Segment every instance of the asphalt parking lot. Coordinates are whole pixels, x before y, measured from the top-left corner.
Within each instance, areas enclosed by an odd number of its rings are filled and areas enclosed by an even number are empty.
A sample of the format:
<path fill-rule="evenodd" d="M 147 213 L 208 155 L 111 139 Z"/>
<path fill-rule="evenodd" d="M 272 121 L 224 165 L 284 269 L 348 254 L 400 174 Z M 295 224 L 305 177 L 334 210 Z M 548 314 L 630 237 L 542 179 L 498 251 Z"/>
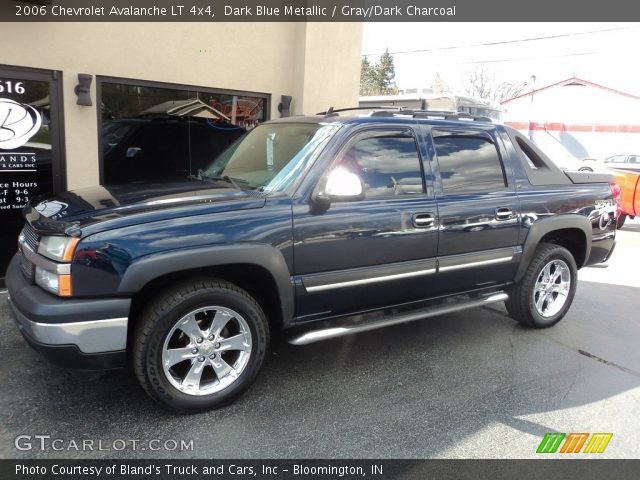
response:
<path fill-rule="evenodd" d="M 130 372 L 78 373 L 49 365 L 24 343 L 9 317 L 5 293 L 0 296 L 0 458 L 126 458 L 145 457 L 258 458 L 532 458 L 545 432 L 610 432 L 614 434 L 603 458 L 636 458 L 640 456 L 640 347 L 640 221 L 634 220 L 619 232 L 617 249 L 609 264 L 581 270 L 577 295 L 569 315 L 554 328 L 542 331 L 526 330 L 507 317 L 502 306 L 472 310 L 303 347 L 277 341 L 257 382 L 238 402 L 219 411 L 183 417 L 164 412 L 145 395 Z M 193 450 L 184 452 L 139 450 L 63 451 L 18 450 L 13 443 L 17 435 L 50 435 L 52 439 L 104 441 L 108 447 L 115 440 L 193 440 Z"/>

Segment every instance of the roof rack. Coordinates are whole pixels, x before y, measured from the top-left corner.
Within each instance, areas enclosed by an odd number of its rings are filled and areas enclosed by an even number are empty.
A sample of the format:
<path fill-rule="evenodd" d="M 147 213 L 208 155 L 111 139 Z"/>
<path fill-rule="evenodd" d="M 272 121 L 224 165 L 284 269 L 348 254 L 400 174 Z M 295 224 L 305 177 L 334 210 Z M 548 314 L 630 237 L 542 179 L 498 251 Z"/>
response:
<path fill-rule="evenodd" d="M 444 111 L 428 110 L 421 110 L 403 109 L 397 112 L 377 111 L 372 113 L 371 116 L 410 116 L 414 118 L 442 118 L 446 120 L 466 120 L 486 122 L 492 123 L 491 119 L 485 116 L 477 116 L 471 115 L 465 112 Z"/>
<path fill-rule="evenodd" d="M 468 120 L 492 123 L 491 119 L 485 116 L 475 116 L 464 112 L 429 110 L 418 110 L 410 109 L 400 106 L 367 106 L 365 107 L 356 107 L 337 109 L 330 107 L 327 111 L 317 113 L 317 115 L 322 115 L 328 117 L 337 116 L 339 112 L 366 110 L 373 110 L 370 116 L 381 117 L 410 116 L 414 118 L 442 118 L 446 120 Z"/>
<path fill-rule="evenodd" d="M 316 115 L 322 115 L 326 117 L 335 116 L 340 112 L 350 111 L 365 110 L 395 110 L 397 111 L 402 110 L 403 107 L 387 106 L 368 106 L 366 107 L 353 107 L 347 108 L 335 109 L 331 107 L 326 111 L 317 113 Z"/>

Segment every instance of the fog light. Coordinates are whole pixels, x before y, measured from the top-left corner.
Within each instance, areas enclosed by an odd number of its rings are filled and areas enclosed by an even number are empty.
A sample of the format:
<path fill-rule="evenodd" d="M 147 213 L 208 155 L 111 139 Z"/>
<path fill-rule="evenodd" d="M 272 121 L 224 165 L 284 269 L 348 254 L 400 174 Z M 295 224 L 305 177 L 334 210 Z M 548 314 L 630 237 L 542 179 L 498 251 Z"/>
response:
<path fill-rule="evenodd" d="M 36 267 L 35 274 L 35 282 L 43 288 L 57 295 L 59 290 L 59 282 L 58 275 L 52 272 L 46 270 L 40 267 Z"/>
<path fill-rule="evenodd" d="M 44 289 L 59 296 L 71 296 L 71 279 L 70 275 L 59 275 L 53 272 L 51 272 L 40 267 L 36 267 L 35 274 L 35 283 Z"/>

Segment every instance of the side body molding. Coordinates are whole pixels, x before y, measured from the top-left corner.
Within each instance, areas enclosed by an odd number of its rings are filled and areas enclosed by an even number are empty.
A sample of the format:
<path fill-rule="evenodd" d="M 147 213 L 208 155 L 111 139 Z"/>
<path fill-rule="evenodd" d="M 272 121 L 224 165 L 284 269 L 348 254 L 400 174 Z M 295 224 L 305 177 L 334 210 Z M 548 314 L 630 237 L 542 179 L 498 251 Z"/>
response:
<path fill-rule="evenodd" d="M 288 325 L 293 317 L 294 311 L 294 293 L 289 270 L 281 252 L 272 246 L 260 244 L 244 244 L 228 246 L 224 245 L 192 248 L 191 249 L 170 251 L 146 256 L 132 263 L 126 270 L 118 288 L 118 293 L 124 295 L 132 295 L 141 290 L 147 283 L 161 276 L 195 268 L 212 267 L 234 264 L 249 264 L 261 267 L 268 271 L 272 276 L 277 288 L 280 300 L 283 325 Z"/>
<path fill-rule="evenodd" d="M 575 259 L 579 269 L 589 257 L 591 249 L 592 226 L 587 217 L 577 214 L 561 214 L 535 220 L 530 227 L 523 246 L 523 255 L 515 279 L 516 282 L 520 281 L 524 275 L 535 253 L 535 251 L 542 238 L 547 234 L 556 230 L 571 229 L 577 229 L 583 232 L 585 243 L 585 257 L 582 259 Z"/>

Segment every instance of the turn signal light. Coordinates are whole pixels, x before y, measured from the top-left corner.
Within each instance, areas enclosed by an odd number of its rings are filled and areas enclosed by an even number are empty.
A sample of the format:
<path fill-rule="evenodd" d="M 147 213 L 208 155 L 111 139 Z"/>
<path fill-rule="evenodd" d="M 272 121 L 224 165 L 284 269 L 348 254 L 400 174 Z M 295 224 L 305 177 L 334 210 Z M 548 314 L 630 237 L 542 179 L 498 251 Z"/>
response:
<path fill-rule="evenodd" d="M 72 290 L 71 275 L 59 275 L 59 296 L 72 296 Z"/>

